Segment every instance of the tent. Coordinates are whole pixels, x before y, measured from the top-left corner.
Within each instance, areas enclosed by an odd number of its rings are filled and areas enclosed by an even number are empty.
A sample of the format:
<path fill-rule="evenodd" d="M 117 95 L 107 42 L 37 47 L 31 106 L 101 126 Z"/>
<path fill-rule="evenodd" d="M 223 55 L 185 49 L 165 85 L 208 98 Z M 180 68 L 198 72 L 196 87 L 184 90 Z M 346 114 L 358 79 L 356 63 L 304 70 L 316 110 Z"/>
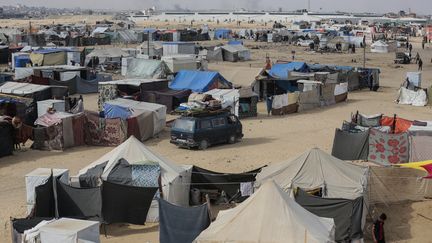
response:
<path fill-rule="evenodd" d="M 313 148 L 294 159 L 289 161 L 271 165 L 263 168 L 256 178 L 256 186 L 263 184 L 265 180 L 272 179 L 286 191 L 298 187 L 304 190 L 313 190 L 321 188 L 323 193 L 323 197 L 328 198 L 339 198 L 354 199 L 365 194 L 368 180 L 368 167 L 354 164 L 340 160 L 328 154 L 317 148 Z"/>
<path fill-rule="evenodd" d="M 209 62 L 222 62 L 223 60 L 222 48 L 218 46 L 213 46 L 215 47 L 205 47 L 204 49 L 200 50 L 198 56 L 202 57 L 203 58 Z"/>
<path fill-rule="evenodd" d="M 401 87 L 398 92 L 398 99 L 397 97 L 398 104 L 408 105 L 417 106 L 426 106 L 428 102 L 428 97 L 426 91 L 422 89 L 418 89 L 417 91 L 406 89 L 408 88 L 402 87 Z"/>
<path fill-rule="evenodd" d="M 86 56 L 86 65 L 90 60 L 91 58 L 95 57 L 99 58 L 99 63 L 103 63 L 107 61 L 116 61 L 121 62 L 121 58 L 130 56 L 130 54 L 124 51 L 120 48 L 109 48 L 105 49 L 95 49 Z"/>
<path fill-rule="evenodd" d="M 251 59 L 251 55 L 250 50 L 245 47 L 242 45 L 225 45 L 221 47 L 223 51 L 223 60 L 226 61 L 234 62 L 241 61 L 247 61 Z"/>
<path fill-rule="evenodd" d="M 332 219 L 318 217 L 304 209 L 299 205 L 283 191 L 272 181 L 268 181 L 250 197 L 236 207 L 225 211 L 220 211 L 215 221 L 195 239 L 194 243 L 213 243 L 236 242 L 246 242 L 250 243 L 267 242 L 277 243 L 288 242 L 308 242 L 325 243 L 334 242 L 334 223 Z"/>
<path fill-rule="evenodd" d="M 63 65 L 67 64 L 67 54 L 66 50 L 62 49 L 52 48 L 54 49 L 45 49 L 33 51 L 30 55 L 31 62 L 36 66 L 42 66 L 59 65 Z"/>
<path fill-rule="evenodd" d="M 152 60 L 139 58 L 135 58 L 128 61 L 126 75 L 128 79 L 134 78 L 147 79 L 166 79 L 170 71 L 168 67 L 164 61 L 156 60 Z"/>
<path fill-rule="evenodd" d="M 82 220 L 73 219 L 67 218 L 61 218 L 54 221 L 43 226 L 39 229 L 40 233 L 40 242 L 49 243 L 64 242 L 64 243 L 87 242 L 99 242 L 99 222 Z"/>
<path fill-rule="evenodd" d="M 205 71 L 200 71 L 182 70 L 178 72 L 174 79 L 169 86 L 171 89 L 178 90 L 190 90 L 194 92 L 205 92 L 217 88 L 223 89 L 224 88 L 232 88 L 232 83 L 226 80 L 222 75 L 217 72 Z"/>
<path fill-rule="evenodd" d="M 383 41 L 379 40 L 375 42 L 371 45 L 371 52 L 374 53 L 383 53 L 394 52 L 396 51 L 396 47 L 395 43 L 387 43 Z"/>
<path fill-rule="evenodd" d="M 291 62 L 289 63 L 278 63 L 274 64 L 270 70 L 269 69 L 268 73 L 272 78 L 280 80 L 288 80 L 289 74 L 289 72 L 295 71 L 296 72 L 309 72 L 310 70 L 307 64 L 303 62 Z"/>
<path fill-rule="evenodd" d="M 104 112 L 105 118 L 114 118 L 129 119 L 136 118 L 136 122 L 138 127 L 133 127 L 132 123 L 128 121 L 128 131 L 133 129 L 137 129 L 140 131 L 136 134 L 140 141 L 144 141 L 151 137 L 154 137 L 164 129 L 166 125 L 166 106 L 153 103 L 141 102 L 127 99 L 117 98 L 117 99 L 109 101 L 104 104 Z"/>
<path fill-rule="evenodd" d="M 216 29 L 214 32 L 214 39 L 228 39 L 230 38 L 231 30 L 227 29 Z"/>
<path fill-rule="evenodd" d="M 189 187 L 191 175 L 191 168 L 183 168 L 177 165 L 173 162 L 162 157 L 149 149 L 137 139 L 132 136 L 129 139 L 114 149 L 84 168 L 80 170 L 77 176 L 81 184 L 88 184 L 88 180 L 93 184 L 99 184 L 99 178 L 106 181 L 115 167 L 122 161 L 126 161 L 130 165 L 137 165 L 156 164 L 160 166 L 160 189 L 165 200 L 176 205 L 183 206 L 189 206 Z M 149 213 L 150 221 L 157 221 L 157 201 L 154 199 Z"/>

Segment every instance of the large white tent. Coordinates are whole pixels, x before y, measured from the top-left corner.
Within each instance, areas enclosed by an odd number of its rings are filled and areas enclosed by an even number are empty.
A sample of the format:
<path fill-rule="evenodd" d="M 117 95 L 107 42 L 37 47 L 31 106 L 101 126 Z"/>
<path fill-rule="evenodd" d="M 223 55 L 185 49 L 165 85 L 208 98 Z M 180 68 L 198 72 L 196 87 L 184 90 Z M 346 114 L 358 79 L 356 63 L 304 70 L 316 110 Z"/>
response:
<path fill-rule="evenodd" d="M 255 186 L 260 186 L 266 179 L 274 179 L 277 184 L 286 191 L 299 187 L 305 190 L 311 190 L 321 188 L 323 189 L 323 197 L 330 198 L 356 199 L 357 197 L 364 196 L 367 189 L 367 184 L 369 169 L 368 167 L 354 164 L 349 162 L 340 160 L 328 154 L 317 148 L 313 148 L 294 159 L 289 161 L 264 167 L 261 172 L 257 175 Z"/>
<path fill-rule="evenodd" d="M 268 181 L 262 186 L 249 198 L 235 208 L 219 212 L 217 219 L 193 241 L 199 243 L 249 242 L 247 243 L 270 242 L 274 243 L 297 242 L 320 243 L 334 242 L 334 224 L 333 219 L 322 218 L 315 215 L 303 208 L 298 204 L 273 181 Z"/>
<path fill-rule="evenodd" d="M 119 162 L 122 159 L 126 160 L 130 165 L 159 164 L 161 172 L 161 182 L 163 199 L 171 203 L 181 206 L 189 206 L 189 187 L 191 176 L 191 166 L 180 167 L 173 162 L 160 156 L 149 149 L 137 139 L 132 136 L 129 139 L 108 153 L 81 170 L 79 172 L 77 177 L 84 174 L 91 169 L 106 162 L 106 165 L 101 175 L 101 180 L 107 180 L 110 173 Z M 157 221 L 157 201 L 153 199 L 152 205 L 148 214 L 148 221 Z"/>

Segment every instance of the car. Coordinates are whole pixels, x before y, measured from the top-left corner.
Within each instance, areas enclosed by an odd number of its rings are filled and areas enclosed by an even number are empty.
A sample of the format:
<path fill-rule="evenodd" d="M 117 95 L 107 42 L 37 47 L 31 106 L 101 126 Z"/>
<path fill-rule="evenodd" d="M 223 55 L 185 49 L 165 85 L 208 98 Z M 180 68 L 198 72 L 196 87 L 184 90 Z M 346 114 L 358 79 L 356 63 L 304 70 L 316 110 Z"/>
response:
<path fill-rule="evenodd" d="M 242 125 L 237 116 L 234 115 L 227 112 L 219 114 L 215 114 L 200 116 L 183 116 L 175 120 L 171 129 L 171 136 L 170 143 L 174 144 L 180 147 L 191 148 L 197 148 L 201 150 L 205 150 L 211 145 L 226 143 L 232 144 L 238 142 L 243 136 L 242 129 Z"/>
<path fill-rule="evenodd" d="M 309 47 L 311 43 L 315 43 L 314 42 L 313 40 L 305 40 L 299 39 L 301 40 L 298 40 L 296 44 L 298 45 L 296 46 Z"/>

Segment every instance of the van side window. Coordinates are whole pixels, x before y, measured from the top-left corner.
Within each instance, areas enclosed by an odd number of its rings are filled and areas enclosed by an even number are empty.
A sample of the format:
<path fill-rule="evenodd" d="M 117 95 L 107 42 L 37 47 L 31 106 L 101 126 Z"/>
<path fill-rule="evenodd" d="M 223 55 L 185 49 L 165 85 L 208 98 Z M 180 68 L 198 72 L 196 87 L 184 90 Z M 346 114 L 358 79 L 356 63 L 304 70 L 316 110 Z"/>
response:
<path fill-rule="evenodd" d="M 203 129 L 211 128 L 211 121 L 209 120 L 203 120 L 201 121 L 200 122 L 200 128 Z"/>
<path fill-rule="evenodd" d="M 223 118 L 218 118 L 212 119 L 213 128 L 214 127 L 224 126 L 226 122 L 225 123 L 225 118 L 221 117 Z"/>

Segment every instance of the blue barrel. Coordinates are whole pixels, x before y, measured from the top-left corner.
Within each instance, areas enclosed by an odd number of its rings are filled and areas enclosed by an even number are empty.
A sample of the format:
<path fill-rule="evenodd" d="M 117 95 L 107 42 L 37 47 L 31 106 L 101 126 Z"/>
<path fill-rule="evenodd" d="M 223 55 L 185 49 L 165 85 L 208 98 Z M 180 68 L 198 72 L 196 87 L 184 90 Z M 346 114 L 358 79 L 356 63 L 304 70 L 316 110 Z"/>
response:
<path fill-rule="evenodd" d="M 29 56 L 16 56 L 15 59 L 15 67 L 26 67 L 27 64 L 30 63 L 30 59 Z"/>

